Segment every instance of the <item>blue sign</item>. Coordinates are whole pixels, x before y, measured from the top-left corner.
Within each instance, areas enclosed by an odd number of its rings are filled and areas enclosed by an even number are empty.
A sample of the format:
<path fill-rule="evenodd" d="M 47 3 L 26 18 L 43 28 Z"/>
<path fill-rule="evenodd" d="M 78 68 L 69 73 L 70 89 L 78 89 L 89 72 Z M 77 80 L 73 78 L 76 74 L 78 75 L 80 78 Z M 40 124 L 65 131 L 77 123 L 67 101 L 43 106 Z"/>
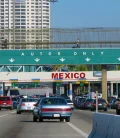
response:
<path fill-rule="evenodd" d="M 100 71 L 93 71 L 93 77 L 102 77 L 102 72 Z"/>

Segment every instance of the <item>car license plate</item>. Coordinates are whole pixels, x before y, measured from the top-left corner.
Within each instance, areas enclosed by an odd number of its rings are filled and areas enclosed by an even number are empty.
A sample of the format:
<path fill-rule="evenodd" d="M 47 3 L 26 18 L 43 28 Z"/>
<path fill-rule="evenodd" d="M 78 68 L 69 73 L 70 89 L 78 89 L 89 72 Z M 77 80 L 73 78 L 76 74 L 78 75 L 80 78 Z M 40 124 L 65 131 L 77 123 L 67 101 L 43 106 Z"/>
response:
<path fill-rule="evenodd" d="M 60 117 L 60 114 L 56 114 L 52 115 L 55 117 Z"/>
<path fill-rule="evenodd" d="M 31 109 L 31 107 L 27 107 L 27 109 Z"/>
<path fill-rule="evenodd" d="M 101 106 L 103 104 L 98 104 Z"/>

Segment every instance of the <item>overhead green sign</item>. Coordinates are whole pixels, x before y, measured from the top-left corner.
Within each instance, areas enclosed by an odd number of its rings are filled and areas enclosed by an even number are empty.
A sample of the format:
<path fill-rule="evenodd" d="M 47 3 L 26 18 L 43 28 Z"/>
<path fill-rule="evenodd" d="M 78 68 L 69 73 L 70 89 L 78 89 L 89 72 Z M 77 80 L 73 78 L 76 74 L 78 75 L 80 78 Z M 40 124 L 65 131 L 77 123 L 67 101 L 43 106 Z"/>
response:
<path fill-rule="evenodd" d="M 15 83 L 13 81 L 12 83 L 12 87 L 15 87 Z"/>
<path fill-rule="evenodd" d="M 40 49 L 32 50 L 0 50 L 0 65 L 41 65 L 39 64 L 44 65 L 55 64 L 53 65 L 60 64 L 74 64 L 72 65 L 79 64 L 120 64 L 120 49 L 95 49 L 89 48 L 91 49 L 56 49 L 38 50 Z"/>
<path fill-rule="evenodd" d="M 61 82 L 57 82 L 56 85 L 58 87 L 62 86 L 61 85 Z"/>
<path fill-rule="evenodd" d="M 40 87 L 40 84 L 37 82 L 26 82 L 28 83 L 24 82 L 23 83 L 21 82 L 12 82 L 12 87 L 25 88 L 31 88 Z"/>

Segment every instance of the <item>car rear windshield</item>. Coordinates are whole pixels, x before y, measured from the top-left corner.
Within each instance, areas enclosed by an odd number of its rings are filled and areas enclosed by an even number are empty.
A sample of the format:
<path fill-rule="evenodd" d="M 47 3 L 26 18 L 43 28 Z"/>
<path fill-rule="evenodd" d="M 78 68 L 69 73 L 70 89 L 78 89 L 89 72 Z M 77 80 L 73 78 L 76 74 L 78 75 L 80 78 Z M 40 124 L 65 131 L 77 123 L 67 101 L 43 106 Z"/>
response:
<path fill-rule="evenodd" d="M 39 100 L 37 99 L 33 99 L 35 98 L 31 99 L 29 99 L 25 98 L 27 99 L 22 99 L 22 102 L 37 102 Z"/>
<path fill-rule="evenodd" d="M 86 102 L 92 102 L 92 99 L 87 99 Z"/>
<path fill-rule="evenodd" d="M 0 97 L 0 101 L 10 101 L 10 97 Z"/>
<path fill-rule="evenodd" d="M 46 98 L 42 100 L 42 105 L 67 105 L 67 103 L 64 99 L 54 98 Z"/>
<path fill-rule="evenodd" d="M 12 101 L 17 101 L 17 98 L 12 98 Z"/>
<path fill-rule="evenodd" d="M 107 102 L 103 99 L 98 99 L 98 103 L 105 103 Z M 96 100 L 94 100 L 94 103 L 96 103 Z"/>
<path fill-rule="evenodd" d="M 78 102 L 83 102 L 85 99 L 86 98 L 79 98 Z"/>

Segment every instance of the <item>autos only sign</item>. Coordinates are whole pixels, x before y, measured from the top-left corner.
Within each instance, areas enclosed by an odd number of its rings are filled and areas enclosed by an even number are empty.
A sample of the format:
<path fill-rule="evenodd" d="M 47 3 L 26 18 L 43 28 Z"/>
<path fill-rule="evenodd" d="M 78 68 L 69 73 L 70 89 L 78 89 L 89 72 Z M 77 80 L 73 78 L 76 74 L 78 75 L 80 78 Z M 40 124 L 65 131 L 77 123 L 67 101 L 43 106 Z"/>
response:
<path fill-rule="evenodd" d="M 68 73 L 64 72 L 55 72 L 53 73 L 52 74 L 52 79 L 84 79 L 86 76 L 84 72 L 79 73 L 81 72 L 66 72 Z"/>

